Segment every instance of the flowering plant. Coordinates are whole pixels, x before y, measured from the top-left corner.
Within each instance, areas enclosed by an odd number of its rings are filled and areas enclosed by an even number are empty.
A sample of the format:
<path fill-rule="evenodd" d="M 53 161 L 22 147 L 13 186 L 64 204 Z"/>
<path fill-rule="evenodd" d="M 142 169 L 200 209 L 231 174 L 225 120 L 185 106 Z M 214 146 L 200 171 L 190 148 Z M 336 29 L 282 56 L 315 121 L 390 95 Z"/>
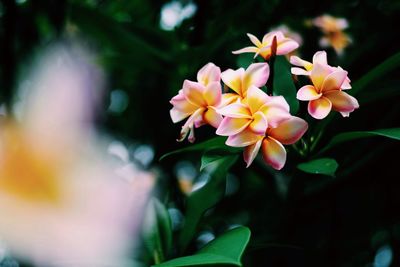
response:
<path fill-rule="evenodd" d="M 333 119 L 350 120 L 349 116 L 360 107 L 358 100 L 353 96 L 363 87 L 358 83 L 353 91 L 349 73 L 341 67 L 329 65 L 326 51 L 316 51 L 311 61 L 303 60 L 295 53 L 300 44 L 277 30 L 265 34 L 261 41 L 252 34 L 247 34 L 253 45 L 233 52 L 233 54 L 252 53 L 255 57 L 249 64 L 236 70 L 228 69 L 223 71 L 213 63 L 208 63 L 197 72 L 197 81 L 185 80 L 179 93 L 171 99 L 172 108 L 169 115 L 175 124 L 186 119 L 177 142 L 183 142 L 187 136 L 190 143 L 195 143 L 195 129 L 205 125 L 215 128 L 215 133 L 218 137 L 166 154 L 163 158 L 172 154 L 194 151 L 203 151 L 201 162 L 201 170 L 205 169 L 214 174 L 205 186 L 191 193 L 186 185 L 180 188 L 189 194 L 188 206 L 190 210 L 190 201 L 211 194 L 210 184 L 223 181 L 226 174 L 238 158 L 238 153 L 242 152 L 247 169 L 255 160 L 271 173 L 285 172 L 292 176 L 299 172 L 334 176 L 339 166 L 334 158 L 323 156 L 327 151 L 337 145 L 355 139 L 372 136 L 382 136 L 394 139 L 400 139 L 400 128 L 381 129 L 364 132 L 348 132 L 340 133 L 321 146 L 324 132 Z M 340 54 L 345 45 L 336 39 L 338 34 L 348 37 L 343 33 L 331 33 L 345 28 L 343 20 L 336 20 L 331 17 L 323 16 L 312 21 L 319 27 L 332 39 L 332 46 Z M 195 225 L 183 229 L 181 239 L 183 249 L 188 245 L 199 218 L 206 209 L 215 204 L 217 199 L 202 205 L 197 218 L 186 217 Z M 190 257 L 174 259 L 156 266 L 185 266 L 180 264 L 199 260 L 204 264 L 219 262 L 215 259 L 205 259 L 195 255 Z M 237 228 L 236 232 L 241 232 L 242 238 L 237 245 L 243 247 L 247 244 L 249 232 L 245 238 L 247 229 Z M 243 251 L 236 255 L 236 262 L 240 265 L 240 257 Z M 215 239 L 209 246 L 222 241 Z M 260 150 L 262 157 L 258 157 Z"/>

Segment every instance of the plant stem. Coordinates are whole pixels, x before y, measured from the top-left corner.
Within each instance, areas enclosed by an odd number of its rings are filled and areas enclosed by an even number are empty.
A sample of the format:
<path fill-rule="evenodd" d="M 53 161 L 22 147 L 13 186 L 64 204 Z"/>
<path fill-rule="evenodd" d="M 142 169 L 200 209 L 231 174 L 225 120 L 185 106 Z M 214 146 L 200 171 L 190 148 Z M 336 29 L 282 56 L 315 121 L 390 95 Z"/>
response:
<path fill-rule="evenodd" d="M 273 89 L 274 71 L 274 64 L 276 55 L 277 45 L 277 39 L 275 35 L 274 37 L 271 46 L 271 55 L 269 59 L 269 65 L 270 71 L 269 78 L 267 84 L 267 94 L 269 95 L 273 95 Z"/>
<path fill-rule="evenodd" d="M 160 251 L 156 249 L 153 252 L 153 256 L 155 264 L 159 264 L 163 262 L 163 256 L 161 252 L 162 251 Z"/>

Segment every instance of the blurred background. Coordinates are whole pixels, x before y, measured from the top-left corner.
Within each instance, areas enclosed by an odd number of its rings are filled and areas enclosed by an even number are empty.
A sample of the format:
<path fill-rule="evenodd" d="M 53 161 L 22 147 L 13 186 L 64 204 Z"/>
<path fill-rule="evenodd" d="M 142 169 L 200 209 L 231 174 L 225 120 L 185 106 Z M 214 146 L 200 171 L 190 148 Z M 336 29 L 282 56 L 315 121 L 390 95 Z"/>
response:
<path fill-rule="evenodd" d="M 145 169 L 157 169 L 159 174 L 159 197 L 169 208 L 175 229 L 179 230 L 184 206 L 185 193 L 201 183 L 204 175 L 197 173 L 200 155 L 175 156 L 159 162 L 161 154 L 189 145 L 176 142 L 181 125 L 174 125 L 169 116 L 170 100 L 180 89 L 184 79 L 195 80 L 197 71 L 208 62 L 213 62 L 223 70 L 245 66 L 251 61 L 251 55 L 231 55 L 232 51 L 249 45 L 248 32 L 260 38 L 271 29 L 284 25 L 301 35 L 303 42 L 298 51 L 302 58 L 310 60 L 315 52 L 321 49 L 318 42 L 322 35 L 321 31 L 310 24 L 310 20 L 323 14 L 346 18 L 350 26 L 345 31 L 353 41 L 339 57 L 332 48 L 327 48 L 329 64 L 342 66 L 348 73 L 353 83 L 386 59 L 399 51 L 400 1 L 381 0 L 311 1 L 256 0 L 240 1 L 216 1 L 77 0 L 40 1 L 28 0 L 0 0 L 0 103 L 5 111 L 15 99 L 15 92 L 30 83 L 24 76 L 39 51 L 58 41 L 78 40 L 86 47 L 96 52 L 98 62 L 104 69 L 107 76 L 107 90 L 96 120 L 98 128 L 112 136 L 129 151 L 130 158 Z M 379 267 L 400 266 L 400 187 L 398 142 L 376 138 L 349 143 L 328 152 L 341 164 L 336 178 L 295 173 L 292 180 L 283 173 L 277 175 L 261 165 L 256 165 L 247 170 L 241 161 L 236 164 L 228 177 L 226 196 L 201 222 L 199 235 L 188 251 L 194 251 L 232 225 L 245 225 L 251 228 L 252 238 L 243 260 L 245 266 L 374 266 Z M 400 70 L 396 69 L 367 86 L 358 96 L 361 107 L 347 119 L 337 120 L 328 128 L 322 142 L 326 142 L 335 133 L 351 130 L 369 130 L 399 126 Z M 199 142 L 213 135 L 214 130 L 203 126 L 195 132 Z M 19 266 L 7 259 L 2 259 L 0 252 L 0 266 Z M 144 255 L 142 261 L 152 263 Z"/>

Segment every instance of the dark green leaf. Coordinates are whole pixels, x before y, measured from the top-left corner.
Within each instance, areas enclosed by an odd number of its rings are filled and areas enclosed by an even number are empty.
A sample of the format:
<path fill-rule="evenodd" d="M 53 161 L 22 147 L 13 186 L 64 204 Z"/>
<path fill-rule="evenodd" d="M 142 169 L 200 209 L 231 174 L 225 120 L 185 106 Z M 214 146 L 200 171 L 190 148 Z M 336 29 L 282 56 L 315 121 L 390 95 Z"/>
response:
<path fill-rule="evenodd" d="M 225 144 L 226 137 L 216 137 L 206 141 L 196 144 L 177 150 L 167 153 L 160 157 L 160 161 L 172 155 L 185 152 L 201 151 L 219 148 L 224 148 L 230 149 Z"/>
<path fill-rule="evenodd" d="M 321 158 L 319 159 L 318 159 L 303 163 L 297 165 L 297 168 L 307 173 L 316 174 L 322 174 L 330 176 L 334 176 L 337 169 L 339 165 L 338 164 L 335 159 L 329 158 Z"/>
<path fill-rule="evenodd" d="M 236 61 L 237 66 L 246 69 L 252 62 L 253 64 L 254 59 L 254 55 L 249 53 L 242 53 L 244 54 L 239 54 Z"/>
<path fill-rule="evenodd" d="M 400 51 L 387 59 L 379 65 L 374 68 L 353 84 L 352 94 L 355 95 L 358 93 L 369 84 L 375 80 L 381 78 L 387 73 L 399 67 L 400 67 Z"/>
<path fill-rule="evenodd" d="M 162 262 L 167 254 L 171 247 L 172 241 L 172 230 L 171 221 L 167 210 L 163 204 L 157 199 L 153 198 L 149 203 L 145 215 L 143 225 L 143 235 L 146 247 L 154 258 L 156 262 Z"/>
<path fill-rule="evenodd" d="M 226 176 L 228 171 L 238 158 L 238 155 L 229 155 L 216 160 L 212 164 L 213 170 L 210 178 L 204 186 L 197 190 L 191 193 L 187 200 L 187 211 L 185 215 L 185 224 L 180 235 L 180 245 L 182 250 L 184 250 L 193 237 L 200 219 L 204 212 L 216 204 L 223 196 L 225 192 L 226 180 Z"/>
<path fill-rule="evenodd" d="M 400 128 L 391 128 L 387 129 L 383 129 L 371 131 L 358 131 L 341 133 L 333 137 L 327 145 L 318 152 L 318 154 L 320 154 L 326 151 L 336 145 L 344 142 L 362 138 L 370 137 L 379 136 L 390 138 L 397 140 L 400 140 Z"/>
<path fill-rule="evenodd" d="M 388 84 L 390 85 L 383 85 L 379 87 L 379 90 L 370 90 L 366 92 L 364 92 L 357 98 L 360 104 L 364 107 L 364 105 L 374 102 L 377 102 L 387 98 L 400 96 L 400 89 L 398 86 L 399 82 L 398 81 L 394 81 L 390 83 Z"/>
<path fill-rule="evenodd" d="M 292 114 L 296 114 L 299 108 L 299 103 L 296 97 L 297 91 L 292 78 L 290 68 L 289 62 L 287 60 L 284 56 L 277 56 L 275 59 L 274 69 L 273 92 L 274 95 L 280 95 L 284 96 L 290 107 L 290 111 Z"/>
<path fill-rule="evenodd" d="M 218 160 L 235 153 L 240 153 L 238 152 L 242 150 L 239 148 L 233 150 L 218 149 L 206 150 L 201 159 L 201 164 L 200 171 L 201 171 L 211 164 Z"/>
<path fill-rule="evenodd" d="M 175 267 L 207 265 L 227 265 L 242 266 L 241 261 L 241 257 L 250 239 L 250 230 L 246 227 L 238 227 L 227 232 L 212 241 L 194 255 L 174 259 L 154 266 L 161 267 Z"/>

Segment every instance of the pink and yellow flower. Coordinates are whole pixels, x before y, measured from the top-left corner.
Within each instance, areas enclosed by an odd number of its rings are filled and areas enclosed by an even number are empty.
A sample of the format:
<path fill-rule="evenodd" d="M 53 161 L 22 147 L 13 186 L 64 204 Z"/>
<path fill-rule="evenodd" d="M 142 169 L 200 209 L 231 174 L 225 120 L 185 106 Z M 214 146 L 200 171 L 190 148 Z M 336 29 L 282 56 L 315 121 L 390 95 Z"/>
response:
<path fill-rule="evenodd" d="M 247 129 L 258 135 L 264 134 L 269 125 L 276 127 L 280 121 L 284 120 L 290 116 L 288 103 L 280 96 L 269 96 L 257 87 L 251 86 L 248 91 L 247 96 L 242 102 L 238 101 L 218 110 L 218 113 L 224 116 L 223 120 L 217 129 L 216 134 L 224 136 L 231 136 L 239 133 Z"/>
<path fill-rule="evenodd" d="M 328 15 L 322 15 L 312 20 L 312 24 L 321 29 L 325 36 L 320 39 L 320 43 L 321 47 L 329 47 L 329 46 L 333 47 L 337 54 L 342 54 L 344 49 L 351 43 L 351 39 L 343 30 L 348 27 L 348 23 L 346 19 L 342 18 L 338 18 Z"/>
<path fill-rule="evenodd" d="M 291 116 L 289 112 L 289 106 L 286 101 L 282 96 L 269 96 L 257 87 L 251 86 L 248 90 L 247 97 L 240 102 L 238 101 L 218 110 L 220 114 L 224 115 L 224 118 L 216 132 L 218 135 L 229 136 L 226 142 L 227 146 L 240 147 L 246 147 L 244 151 L 244 159 L 247 164 L 247 167 L 251 165 L 261 146 L 262 148 L 263 156 L 266 163 L 278 170 L 284 166 L 286 159 L 286 152 L 282 144 L 291 144 L 297 141 L 304 133 L 307 129 L 307 123 L 303 120 L 299 118 Z"/>
<path fill-rule="evenodd" d="M 301 138 L 308 128 L 308 124 L 302 119 L 294 116 L 290 116 L 285 119 L 280 121 L 275 127 L 268 127 L 262 135 L 255 133 L 249 129 L 247 129 L 237 134 L 230 136 L 226 142 L 227 145 L 235 147 L 245 147 L 243 154 L 244 159 L 248 167 L 249 167 L 257 155 L 261 147 L 261 149 L 263 158 L 266 163 L 275 169 L 278 170 L 282 169 L 286 161 L 286 151 L 283 145 L 289 145 L 295 143 Z"/>
<path fill-rule="evenodd" d="M 226 85 L 238 94 L 238 98 L 242 99 L 246 97 L 248 89 L 252 86 L 261 87 L 265 85 L 268 79 L 269 75 L 269 67 L 268 63 L 252 63 L 245 71 L 242 67 L 236 70 L 229 69 L 225 71 L 221 74 L 221 78 L 225 85 Z"/>
<path fill-rule="evenodd" d="M 284 35 L 285 36 L 293 40 L 299 44 L 300 47 L 303 43 L 303 39 L 301 35 L 297 32 L 296 32 L 291 29 L 286 25 L 282 24 L 270 30 L 273 31 L 279 31 L 283 33 Z M 294 50 L 285 55 L 289 61 L 290 56 L 296 55 L 297 54 L 297 50 Z"/>
<path fill-rule="evenodd" d="M 298 48 L 299 44 L 295 41 L 289 38 L 285 37 L 281 31 L 272 31 L 272 32 L 265 34 L 261 41 L 253 35 L 249 33 L 247 34 L 250 40 L 255 46 L 251 46 L 232 52 L 233 54 L 248 53 L 255 53 L 254 59 L 260 54 L 266 61 L 270 58 L 272 54 L 272 44 L 274 37 L 276 37 L 277 45 L 276 51 L 276 55 L 284 55 L 289 53 Z"/>
<path fill-rule="evenodd" d="M 290 63 L 298 67 L 292 67 L 291 69 L 291 73 L 295 75 L 305 75 L 309 76 L 314 65 L 315 64 L 320 63 L 318 64 L 324 65 L 331 69 L 333 71 L 337 69 L 340 70 L 344 70 L 340 67 L 333 67 L 328 65 L 327 59 L 327 55 L 325 51 L 319 51 L 314 54 L 312 62 L 307 61 L 295 56 L 290 57 Z M 341 88 L 342 90 L 351 89 L 350 80 L 347 76 L 345 80 L 343 83 Z M 302 68 L 298 68 L 300 67 L 304 67 Z"/>
<path fill-rule="evenodd" d="M 329 114 L 332 109 L 341 113 L 345 117 L 349 116 L 349 113 L 353 111 L 359 107 L 358 101 L 353 97 L 342 91 L 342 88 L 347 76 L 347 72 L 341 69 L 333 69 L 329 66 L 318 63 L 315 63 L 310 73 L 310 77 L 313 85 L 302 86 L 297 93 L 297 99 L 304 101 L 309 101 L 308 106 L 308 111 L 311 116 L 317 119 L 323 119 Z"/>
<path fill-rule="evenodd" d="M 217 128 L 222 120 L 222 116 L 216 112 L 217 109 L 235 100 L 235 97 L 231 94 L 222 94 L 220 81 L 221 77 L 221 69 L 212 63 L 208 63 L 201 69 L 199 71 L 197 75 L 197 82 L 185 80 L 182 87 L 177 96 L 173 97 L 170 102 L 174 106 L 170 111 L 170 115 L 174 123 L 181 121 L 186 118 L 189 117 L 188 119 L 182 128 L 180 137 L 178 141 L 184 140 L 189 133 L 189 141 L 194 143 L 194 128 L 197 128 L 205 124 L 209 124 L 214 127 Z"/>

